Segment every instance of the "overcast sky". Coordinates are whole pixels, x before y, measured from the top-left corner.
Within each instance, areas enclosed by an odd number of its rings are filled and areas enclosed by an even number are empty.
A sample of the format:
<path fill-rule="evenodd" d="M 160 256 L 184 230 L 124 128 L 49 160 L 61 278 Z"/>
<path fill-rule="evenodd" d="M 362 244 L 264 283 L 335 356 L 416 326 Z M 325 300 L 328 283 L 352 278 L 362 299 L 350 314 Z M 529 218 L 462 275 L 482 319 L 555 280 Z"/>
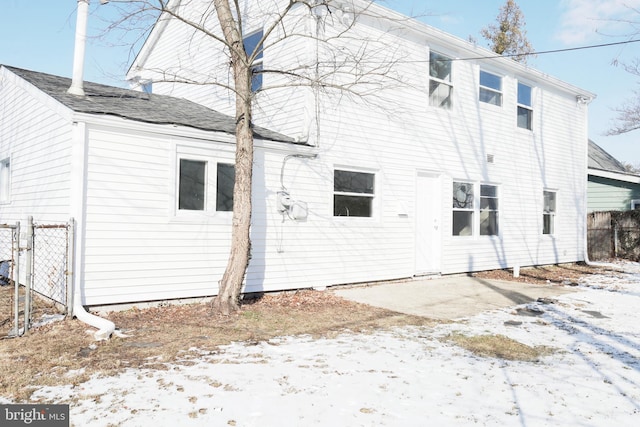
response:
<path fill-rule="evenodd" d="M 530 65 L 539 70 L 596 94 L 597 98 L 590 106 L 590 137 L 620 160 L 640 165 L 640 131 L 613 137 L 604 136 L 615 114 L 613 109 L 632 96 L 640 80 L 625 71 L 621 64 L 640 57 L 640 42 L 623 45 L 540 55 L 530 61 Z M 72 68 L 76 0 L 0 0 L 0 63 L 70 77 Z M 640 14 L 631 9 L 640 10 L 640 0 L 521 0 L 517 2 L 525 16 L 527 34 L 536 52 L 617 42 L 640 38 L 629 36 L 635 29 L 628 21 L 640 22 Z M 479 35 L 480 29 L 494 21 L 504 0 L 387 0 L 381 3 L 395 10 L 414 16 L 426 23 L 464 39 L 474 36 L 480 45 L 486 45 Z M 114 18 L 116 6 L 112 3 L 100 7 L 99 0 L 92 0 L 89 34 L 94 37 L 89 42 L 85 69 L 87 80 L 123 86 L 124 74 L 136 54 L 113 34 L 107 37 L 98 37 L 108 21 Z"/>

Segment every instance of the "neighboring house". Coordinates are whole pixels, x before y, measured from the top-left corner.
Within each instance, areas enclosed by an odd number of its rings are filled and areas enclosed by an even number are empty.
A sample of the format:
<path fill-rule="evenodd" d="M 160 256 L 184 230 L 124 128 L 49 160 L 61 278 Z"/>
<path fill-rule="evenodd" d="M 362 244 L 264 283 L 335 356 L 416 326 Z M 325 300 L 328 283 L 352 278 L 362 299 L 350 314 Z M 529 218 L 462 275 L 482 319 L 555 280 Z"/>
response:
<path fill-rule="evenodd" d="M 588 212 L 601 211 L 623 211 L 640 209 L 640 176 L 627 172 L 624 165 L 604 150 L 593 141 L 589 139 L 588 184 L 587 192 L 588 196 L 587 208 Z"/>
<path fill-rule="evenodd" d="M 254 173 L 251 257 L 244 292 L 258 292 L 388 280 L 430 274 L 449 274 L 510 267 L 584 260 L 588 103 L 595 95 L 401 15 L 372 4 L 363 20 L 335 11 L 320 29 L 314 14 L 327 14 L 328 10 L 294 9 L 307 31 L 337 33 L 353 23 L 349 38 L 336 39 L 336 53 L 323 50 L 309 37 L 287 39 L 282 45 L 266 48 L 258 65 L 266 70 L 286 66 L 312 71 L 332 63 L 340 52 L 370 48 L 374 39 L 394 49 L 393 71 L 404 83 L 378 87 L 372 98 L 334 96 L 316 88 L 290 87 L 259 91 L 282 83 L 282 76 L 267 74 L 256 80 L 255 123 L 276 132 L 258 131 Z M 215 81 L 230 80 L 226 56 L 217 46 L 194 35 L 175 18 L 158 22 L 127 76 L 153 95 L 94 85 L 85 99 L 64 94 L 68 80 L 4 67 L 0 89 L 0 156 L 11 176 L 0 210 L 0 221 L 31 215 L 63 220 L 72 215 L 78 222 L 77 270 L 87 305 L 206 296 L 215 294 L 228 257 L 230 222 L 229 202 L 220 186 L 229 184 L 233 167 L 232 121 L 180 97 L 226 113 L 233 113 L 233 97 L 215 87 L 164 82 L 175 69 L 187 70 Z M 244 1 L 247 39 L 260 32 L 263 25 L 253 7 L 268 8 L 273 2 Z M 369 64 L 387 61 L 384 49 L 372 49 Z M 188 2 L 189 8 L 208 3 Z"/>

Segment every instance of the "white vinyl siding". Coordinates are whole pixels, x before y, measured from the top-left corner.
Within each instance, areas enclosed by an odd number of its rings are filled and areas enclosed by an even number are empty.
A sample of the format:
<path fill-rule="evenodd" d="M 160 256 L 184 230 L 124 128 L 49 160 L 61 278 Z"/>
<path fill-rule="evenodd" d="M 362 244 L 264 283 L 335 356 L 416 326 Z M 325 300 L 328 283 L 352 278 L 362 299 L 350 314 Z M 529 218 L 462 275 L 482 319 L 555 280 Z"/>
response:
<path fill-rule="evenodd" d="M 377 88 L 369 98 L 333 96 L 304 89 L 285 89 L 259 92 L 256 122 L 306 142 L 310 145 L 258 144 L 254 165 L 254 188 L 251 232 L 252 250 L 244 291 L 257 292 L 410 277 L 414 274 L 416 171 L 428 171 L 441 177 L 441 200 L 429 200 L 440 208 L 441 273 L 448 274 L 524 265 L 576 261 L 583 254 L 587 106 L 576 106 L 576 89 L 505 59 L 491 60 L 491 72 L 501 76 L 502 109 L 479 101 L 478 71 L 482 61 L 449 61 L 450 67 L 430 70 L 430 52 L 441 52 L 445 58 L 475 58 L 478 48 L 455 40 L 427 27 L 411 35 L 387 30 L 381 21 L 369 26 L 367 20 L 356 20 L 354 36 L 342 39 L 338 43 L 355 49 L 367 42 L 380 41 L 409 60 L 396 62 L 394 71 L 403 82 Z M 124 225 L 133 233 L 125 259 L 153 243 L 152 229 L 167 246 L 149 249 L 170 265 L 144 264 L 148 278 L 128 264 L 120 275 L 134 277 L 130 282 L 137 295 L 201 295 L 215 291 L 228 255 L 230 217 L 215 214 L 196 221 L 183 219 L 167 220 L 163 207 L 175 206 L 159 195 L 176 185 L 162 174 L 131 182 L 158 185 L 156 211 L 145 224 Z M 334 217 L 334 170 L 347 163 L 375 173 L 374 217 L 352 220 Z M 192 35 L 182 34 L 179 25 L 169 25 L 146 65 L 150 69 L 162 69 L 178 63 L 186 69 L 220 71 L 222 80 L 228 76 L 227 58 L 216 48 L 199 50 L 203 55 L 193 55 L 195 47 L 210 46 L 194 40 L 190 54 L 178 48 Z M 474 184 L 473 231 L 465 238 L 454 235 L 452 196 L 454 182 Z M 233 114 L 232 97 L 211 87 L 158 84 L 153 91 L 183 96 Z M 278 46 L 278 55 L 269 51 L 269 67 L 304 65 L 316 52 L 313 42 L 303 38 L 292 38 Z M 497 199 L 485 194 L 483 201 L 497 200 L 496 214 L 499 232 L 493 236 L 480 236 L 481 184 L 498 183 Z M 551 187 L 568 196 L 557 199 L 556 230 L 563 230 L 551 239 L 541 238 L 542 189 Z M 294 221 L 278 213 L 276 193 L 284 186 L 292 199 L 307 203 L 309 215 L 305 221 Z M 533 132 L 522 132 L 517 123 L 518 106 L 528 109 L 526 124 Z M 529 100 L 517 96 L 520 79 L 536 88 Z M 233 162 L 232 152 L 223 160 L 212 146 L 208 162 Z M 118 294 L 120 282 L 114 281 L 102 288 L 105 294 Z M 315 159 L 287 158 L 291 153 L 319 154 Z M 168 152 L 152 157 L 165 170 Z M 106 263 L 93 273 L 97 281 L 110 265 Z M 255 8 L 268 8 L 265 2 L 249 2 Z M 319 50 L 320 59 L 331 64 L 330 57 Z M 121 242 L 113 241 L 113 251 L 121 250 Z M 145 229 L 147 241 L 134 232 Z M 257 11 L 247 10 L 247 16 L 258 16 Z M 130 144 L 140 144 L 142 140 L 133 138 Z M 154 152 L 156 144 L 144 148 Z M 174 285 L 179 277 L 181 289 Z"/>

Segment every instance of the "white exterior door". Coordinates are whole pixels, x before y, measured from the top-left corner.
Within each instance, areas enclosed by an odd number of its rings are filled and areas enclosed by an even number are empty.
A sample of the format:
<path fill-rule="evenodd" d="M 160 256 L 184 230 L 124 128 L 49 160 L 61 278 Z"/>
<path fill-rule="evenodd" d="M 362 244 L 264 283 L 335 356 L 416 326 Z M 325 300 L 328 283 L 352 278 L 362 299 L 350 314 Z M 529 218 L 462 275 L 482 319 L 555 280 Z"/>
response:
<path fill-rule="evenodd" d="M 439 273 L 441 264 L 441 213 L 442 209 L 441 180 L 438 174 L 423 172 L 418 172 L 416 186 L 416 225 L 415 248 L 415 275 L 421 275 Z"/>

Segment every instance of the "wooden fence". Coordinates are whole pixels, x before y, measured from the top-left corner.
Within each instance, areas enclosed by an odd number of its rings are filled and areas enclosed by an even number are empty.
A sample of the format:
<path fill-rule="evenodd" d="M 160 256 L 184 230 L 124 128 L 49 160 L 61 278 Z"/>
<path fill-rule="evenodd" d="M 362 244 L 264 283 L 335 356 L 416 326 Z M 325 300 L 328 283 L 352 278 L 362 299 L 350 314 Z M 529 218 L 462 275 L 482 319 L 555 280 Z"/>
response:
<path fill-rule="evenodd" d="M 594 212 L 589 214 L 587 224 L 588 252 L 590 260 L 600 260 L 617 257 L 634 260 L 640 260 L 640 211 L 630 211 L 624 212 L 612 211 L 610 212 Z"/>

